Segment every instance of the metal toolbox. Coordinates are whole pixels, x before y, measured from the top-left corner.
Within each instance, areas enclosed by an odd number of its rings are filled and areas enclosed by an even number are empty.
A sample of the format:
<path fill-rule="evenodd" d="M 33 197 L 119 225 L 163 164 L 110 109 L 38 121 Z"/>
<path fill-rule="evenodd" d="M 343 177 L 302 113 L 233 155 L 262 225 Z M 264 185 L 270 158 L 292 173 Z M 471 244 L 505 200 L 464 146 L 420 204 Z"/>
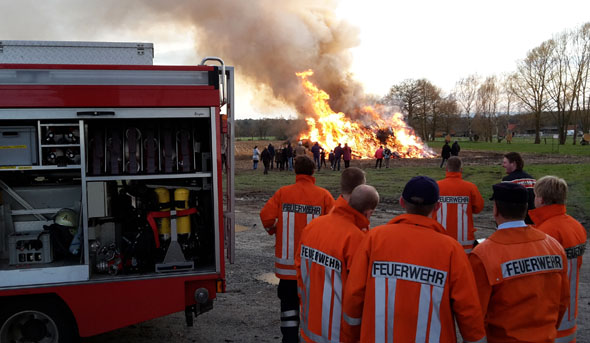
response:
<path fill-rule="evenodd" d="M 0 166 L 29 166 L 37 164 L 38 156 L 38 146 L 36 136 L 36 130 L 34 126 L 0 126 Z"/>
<path fill-rule="evenodd" d="M 49 232 L 41 232 L 43 233 L 27 234 L 14 234 L 9 236 L 9 265 L 29 264 L 50 263 L 53 259 Z"/>

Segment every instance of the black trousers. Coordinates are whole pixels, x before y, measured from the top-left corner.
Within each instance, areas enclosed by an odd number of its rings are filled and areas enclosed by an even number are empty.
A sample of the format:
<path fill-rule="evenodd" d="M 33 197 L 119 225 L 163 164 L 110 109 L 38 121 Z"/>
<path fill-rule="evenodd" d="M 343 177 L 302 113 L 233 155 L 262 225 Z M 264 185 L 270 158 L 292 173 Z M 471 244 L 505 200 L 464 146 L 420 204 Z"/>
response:
<path fill-rule="evenodd" d="M 297 287 L 297 280 L 288 280 L 280 279 L 278 287 L 278 296 L 280 300 L 281 312 L 281 332 L 283 337 L 282 342 L 285 343 L 295 343 L 299 342 L 299 301 Z"/>

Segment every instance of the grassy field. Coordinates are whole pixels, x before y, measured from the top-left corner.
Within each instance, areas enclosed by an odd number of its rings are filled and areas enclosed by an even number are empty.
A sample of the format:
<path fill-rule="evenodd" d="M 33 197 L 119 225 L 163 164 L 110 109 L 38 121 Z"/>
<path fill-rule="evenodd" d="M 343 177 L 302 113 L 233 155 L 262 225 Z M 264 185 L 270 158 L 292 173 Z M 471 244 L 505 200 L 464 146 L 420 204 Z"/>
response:
<path fill-rule="evenodd" d="M 537 164 L 528 166 L 524 169 L 537 178 L 547 175 L 555 175 L 563 178 L 568 182 L 569 190 L 567 205 L 569 213 L 587 226 L 590 225 L 590 164 Z M 438 180 L 444 178 L 445 174 L 444 170 L 435 165 L 419 167 L 399 167 L 405 161 L 396 161 L 396 168 L 374 170 L 370 168 L 365 169 L 368 183 L 376 187 L 382 197 L 382 203 L 392 204 L 386 206 L 399 206 L 397 202 L 405 184 L 411 177 L 418 175 L 425 175 Z M 238 194 L 255 194 L 266 197 L 270 197 L 276 189 L 294 182 L 295 177 L 293 172 L 271 172 L 264 176 L 261 170 L 241 170 L 236 173 L 236 186 Z M 491 186 L 500 181 L 504 175 L 504 170 L 497 162 L 493 165 L 486 165 L 466 166 L 463 171 L 463 178 L 476 184 L 485 200 L 486 209 L 491 210 L 492 203 L 488 200 L 492 192 Z M 317 184 L 329 190 L 336 197 L 339 193 L 339 172 L 323 169 L 315 175 Z"/>
<path fill-rule="evenodd" d="M 558 145 L 557 140 L 550 137 L 543 137 L 540 144 L 534 144 L 534 137 L 514 137 L 510 145 L 504 139 L 501 143 L 493 142 L 471 142 L 466 138 L 462 137 L 458 138 L 453 137 L 451 142 L 458 140 L 462 150 L 493 151 L 501 153 L 516 151 L 522 153 L 555 154 L 581 156 L 590 156 L 590 145 L 583 146 L 578 143 L 575 145 L 572 144 L 572 137 L 568 137 L 565 145 Z M 439 138 L 433 142 L 426 142 L 432 149 L 439 154 L 445 139 Z"/>

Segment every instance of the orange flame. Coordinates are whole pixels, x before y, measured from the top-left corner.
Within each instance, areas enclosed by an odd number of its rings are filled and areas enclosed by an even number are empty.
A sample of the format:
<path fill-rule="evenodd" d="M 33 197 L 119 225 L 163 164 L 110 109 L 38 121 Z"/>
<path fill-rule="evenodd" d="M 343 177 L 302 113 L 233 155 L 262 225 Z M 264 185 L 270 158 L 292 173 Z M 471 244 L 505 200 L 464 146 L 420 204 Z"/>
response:
<path fill-rule="evenodd" d="M 300 136 L 300 140 L 308 140 L 312 142 L 318 142 L 324 149 L 332 150 L 340 143 L 346 143 L 351 147 L 353 155 L 358 158 L 374 158 L 375 151 L 381 146 L 387 146 L 392 152 L 392 158 L 425 158 L 437 155 L 415 135 L 413 129 L 404 121 L 402 113 L 387 113 L 385 106 L 365 106 L 360 110 L 363 115 L 362 120 L 365 124 L 352 121 L 341 112 L 335 113 L 328 104 L 330 96 L 324 91 L 318 88 L 307 78 L 313 75 L 312 69 L 295 74 L 300 78 L 307 95 L 311 98 L 311 104 L 316 118 L 306 118 L 309 130 Z"/>

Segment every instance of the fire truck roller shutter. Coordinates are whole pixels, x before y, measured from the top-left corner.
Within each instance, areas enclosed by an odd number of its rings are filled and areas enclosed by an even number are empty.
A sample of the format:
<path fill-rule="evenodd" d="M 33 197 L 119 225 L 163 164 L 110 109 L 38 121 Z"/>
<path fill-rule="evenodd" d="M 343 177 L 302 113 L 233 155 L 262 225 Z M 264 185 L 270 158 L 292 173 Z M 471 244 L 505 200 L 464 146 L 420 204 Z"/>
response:
<path fill-rule="evenodd" d="M 2 308 L 0 315 L 0 342 L 42 342 L 46 341 L 62 343 L 79 342 L 79 337 L 76 322 L 68 306 L 56 294 L 44 294 L 42 295 L 36 295 L 9 297 L 8 299 L 0 298 L 0 308 Z M 54 336 L 57 340 L 53 340 Z"/>

